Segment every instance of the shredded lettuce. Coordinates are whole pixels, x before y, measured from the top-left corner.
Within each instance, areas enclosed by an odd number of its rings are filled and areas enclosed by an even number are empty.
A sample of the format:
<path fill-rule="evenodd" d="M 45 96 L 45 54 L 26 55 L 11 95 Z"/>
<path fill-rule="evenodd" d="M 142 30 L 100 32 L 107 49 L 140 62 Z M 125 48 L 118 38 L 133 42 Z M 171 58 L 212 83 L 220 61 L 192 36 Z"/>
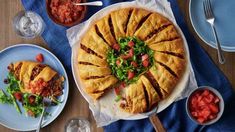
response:
<path fill-rule="evenodd" d="M 118 51 L 113 50 L 115 49 L 111 49 L 108 53 L 107 57 L 107 61 L 111 69 L 113 74 L 121 81 L 123 81 L 129 84 L 138 80 L 140 74 L 142 74 L 146 71 L 149 70 L 147 69 L 153 65 L 154 58 L 153 60 L 154 51 L 149 48 L 144 42 L 140 40 L 135 37 L 126 37 L 124 38 L 119 38 L 118 42 L 120 47 L 120 50 Z M 134 43 L 134 53 L 133 57 L 124 60 L 119 56 L 123 55 L 127 55 L 130 48 L 127 44 L 131 41 L 135 42 Z M 145 54 L 148 54 L 149 58 L 149 65 L 147 68 L 142 65 L 142 63 L 141 56 Z M 128 78 L 128 71 L 132 71 L 135 73 L 135 77 L 130 80 Z M 136 62 L 138 66 L 139 67 L 135 67 L 131 65 L 132 60 L 133 61 Z M 120 62 L 119 66 L 118 64 L 117 66 L 116 62 L 118 59 Z"/>

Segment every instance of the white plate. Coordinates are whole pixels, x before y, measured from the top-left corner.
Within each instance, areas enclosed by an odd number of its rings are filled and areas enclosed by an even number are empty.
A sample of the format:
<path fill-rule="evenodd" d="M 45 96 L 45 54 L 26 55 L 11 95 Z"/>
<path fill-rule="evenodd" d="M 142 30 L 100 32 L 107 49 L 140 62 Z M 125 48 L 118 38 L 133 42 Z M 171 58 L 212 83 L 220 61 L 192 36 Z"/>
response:
<path fill-rule="evenodd" d="M 71 62 L 73 74 L 74 78 L 80 92 L 87 101 L 89 105 L 93 112 L 95 111 L 96 112 L 94 116 L 98 116 L 107 115 L 107 117 L 109 117 L 113 119 L 117 119 L 134 120 L 146 118 L 149 117 L 145 114 L 130 114 L 122 111 L 114 100 L 115 100 L 115 95 L 112 89 L 105 96 L 101 98 L 97 101 L 93 101 L 89 95 L 83 90 L 84 86 L 82 84 L 78 75 L 78 65 L 77 61 L 78 49 L 80 45 L 78 41 L 76 44 L 72 46 L 72 55 Z M 179 97 L 182 92 L 186 87 L 188 83 L 189 75 L 190 71 L 190 67 L 189 52 L 187 43 L 185 38 L 182 32 L 179 27 L 179 26 L 174 23 L 178 31 L 181 35 L 183 39 L 185 47 L 187 63 L 186 69 L 181 79 L 169 97 L 159 102 L 159 106 L 157 112 L 160 112 L 167 108 L 167 107 L 175 101 L 175 99 Z M 92 16 L 90 19 L 98 18 L 101 16 L 103 16 L 109 12 L 105 12 L 105 11 L 110 9 L 114 9 L 118 7 L 123 7 L 123 5 L 128 5 L 124 7 L 132 6 L 130 5 L 133 3 L 127 2 L 124 2 L 120 3 L 114 4 L 105 8 L 104 8 Z M 87 32 L 84 29 L 82 33 L 83 33 Z M 93 23 L 94 21 L 90 22 Z"/>

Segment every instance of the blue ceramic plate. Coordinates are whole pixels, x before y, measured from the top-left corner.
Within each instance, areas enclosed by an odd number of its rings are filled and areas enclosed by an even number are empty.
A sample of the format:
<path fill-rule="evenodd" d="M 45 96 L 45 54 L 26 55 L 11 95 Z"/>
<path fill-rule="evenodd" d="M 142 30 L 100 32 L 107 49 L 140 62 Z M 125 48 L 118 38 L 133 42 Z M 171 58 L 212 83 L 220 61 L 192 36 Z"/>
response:
<path fill-rule="evenodd" d="M 212 6 L 213 11 L 215 16 L 215 25 L 219 38 L 220 43 L 221 41 L 222 49 L 226 51 L 233 52 L 235 51 L 235 25 L 234 27 L 235 21 L 234 13 L 235 11 L 235 0 L 211 0 Z M 190 0 L 189 5 L 189 11 L 191 22 L 195 30 L 201 39 L 209 45 L 215 48 L 216 48 L 215 40 L 214 39 L 212 30 L 209 24 L 206 22 L 204 13 L 203 8 L 203 0 Z"/>
<path fill-rule="evenodd" d="M 58 99 L 63 101 L 62 103 L 56 106 L 50 107 L 46 110 L 52 115 L 45 117 L 42 123 L 43 127 L 47 125 L 57 118 L 56 117 L 60 114 L 64 107 L 66 103 L 68 96 L 69 89 L 68 78 L 65 70 L 63 66 L 57 58 L 52 53 L 45 49 L 41 47 L 35 45 L 27 44 L 17 44 L 17 45 L 9 47 L 1 51 L 0 54 L 0 86 L 4 91 L 6 87 L 6 85 L 3 81 L 6 77 L 8 73 L 7 66 L 11 63 L 16 61 L 27 60 L 35 61 L 35 56 L 40 53 L 42 53 L 44 57 L 44 63 L 48 65 L 58 72 L 60 75 L 64 76 L 65 80 L 64 84 L 63 95 Z M 26 131 L 35 130 L 37 127 L 37 123 L 38 125 L 39 118 L 34 118 L 25 116 L 25 111 L 24 111 L 20 103 L 19 105 L 22 111 L 22 114 L 19 114 L 16 110 L 14 106 L 5 104 L 0 104 L 0 123 L 8 128 L 20 131 Z"/>

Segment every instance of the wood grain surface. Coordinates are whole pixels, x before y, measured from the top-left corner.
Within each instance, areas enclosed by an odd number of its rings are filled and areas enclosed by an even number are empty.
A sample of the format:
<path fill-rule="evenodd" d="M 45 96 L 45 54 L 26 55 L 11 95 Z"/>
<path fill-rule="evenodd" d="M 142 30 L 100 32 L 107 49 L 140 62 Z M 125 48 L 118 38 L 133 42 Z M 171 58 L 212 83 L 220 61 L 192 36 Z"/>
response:
<path fill-rule="evenodd" d="M 90 121 L 93 132 L 99 131 L 103 131 L 103 129 L 97 127 L 91 112 L 88 107 L 88 104 L 78 91 L 76 86 L 73 80 L 72 75 L 69 75 L 70 83 L 69 97 L 66 105 L 64 109 L 58 118 L 49 125 L 41 130 L 44 132 L 63 132 L 66 123 L 69 119 L 78 117 L 82 117 L 86 118 Z M 12 20 L 15 14 L 21 10 L 23 10 L 20 0 L 1 0 L 0 5 L 0 50 L 1 50 L 11 45 L 22 43 L 28 43 L 35 44 L 39 45 L 48 49 L 47 45 L 45 43 L 42 38 L 38 37 L 34 39 L 23 39 L 16 35 L 12 27 Z M 192 33 L 200 44 L 207 52 L 215 63 L 218 66 L 231 82 L 233 87 L 235 87 L 235 69 L 234 71 L 235 63 L 235 53 L 225 53 L 226 62 L 224 65 L 220 65 L 217 60 L 217 54 L 216 50 L 208 46 L 199 39 L 191 26 L 188 14 L 188 3 L 183 0 L 178 0 L 178 2 L 187 22 L 189 28 Z M 14 131 L 0 125 L 0 132 L 10 132 Z"/>

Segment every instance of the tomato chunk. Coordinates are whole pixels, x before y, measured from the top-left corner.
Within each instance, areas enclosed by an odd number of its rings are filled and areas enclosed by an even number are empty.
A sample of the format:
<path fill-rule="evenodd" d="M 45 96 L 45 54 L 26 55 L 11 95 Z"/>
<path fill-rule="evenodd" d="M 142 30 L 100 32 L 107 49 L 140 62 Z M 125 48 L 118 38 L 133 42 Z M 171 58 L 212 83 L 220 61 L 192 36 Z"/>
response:
<path fill-rule="evenodd" d="M 137 66 L 138 68 L 138 64 L 134 61 L 133 62 L 132 60 L 131 65 L 136 68 Z"/>
<path fill-rule="evenodd" d="M 148 59 L 149 55 L 148 57 L 148 54 L 145 54 L 141 57 L 142 61 L 143 61 L 147 59 Z"/>
<path fill-rule="evenodd" d="M 121 61 L 119 60 L 120 59 L 116 60 L 116 65 L 119 66 L 121 65 Z"/>
<path fill-rule="evenodd" d="M 29 96 L 28 100 L 30 104 L 34 104 L 35 102 L 35 96 Z"/>
<path fill-rule="evenodd" d="M 128 44 L 129 47 L 133 47 L 134 46 L 134 42 L 133 41 L 129 41 Z"/>
<path fill-rule="evenodd" d="M 116 87 L 114 88 L 115 92 L 116 95 L 120 95 L 120 88 L 118 87 Z"/>
<path fill-rule="evenodd" d="M 15 98 L 19 101 L 23 100 L 22 99 L 22 93 L 20 92 L 16 92 L 13 94 Z"/>
<path fill-rule="evenodd" d="M 142 63 L 143 66 L 147 68 L 149 65 L 149 60 L 144 60 Z"/>
<path fill-rule="evenodd" d="M 120 45 L 116 43 L 112 45 L 112 48 L 118 51 L 120 50 Z"/>
<path fill-rule="evenodd" d="M 43 54 L 39 53 L 36 57 L 36 61 L 40 62 L 40 63 L 44 61 L 44 59 Z"/>
<path fill-rule="evenodd" d="M 129 56 L 130 58 L 134 56 L 134 49 L 132 47 L 129 51 Z"/>
<path fill-rule="evenodd" d="M 128 71 L 128 79 L 130 80 L 134 78 L 135 74 L 133 71 Z"/>

